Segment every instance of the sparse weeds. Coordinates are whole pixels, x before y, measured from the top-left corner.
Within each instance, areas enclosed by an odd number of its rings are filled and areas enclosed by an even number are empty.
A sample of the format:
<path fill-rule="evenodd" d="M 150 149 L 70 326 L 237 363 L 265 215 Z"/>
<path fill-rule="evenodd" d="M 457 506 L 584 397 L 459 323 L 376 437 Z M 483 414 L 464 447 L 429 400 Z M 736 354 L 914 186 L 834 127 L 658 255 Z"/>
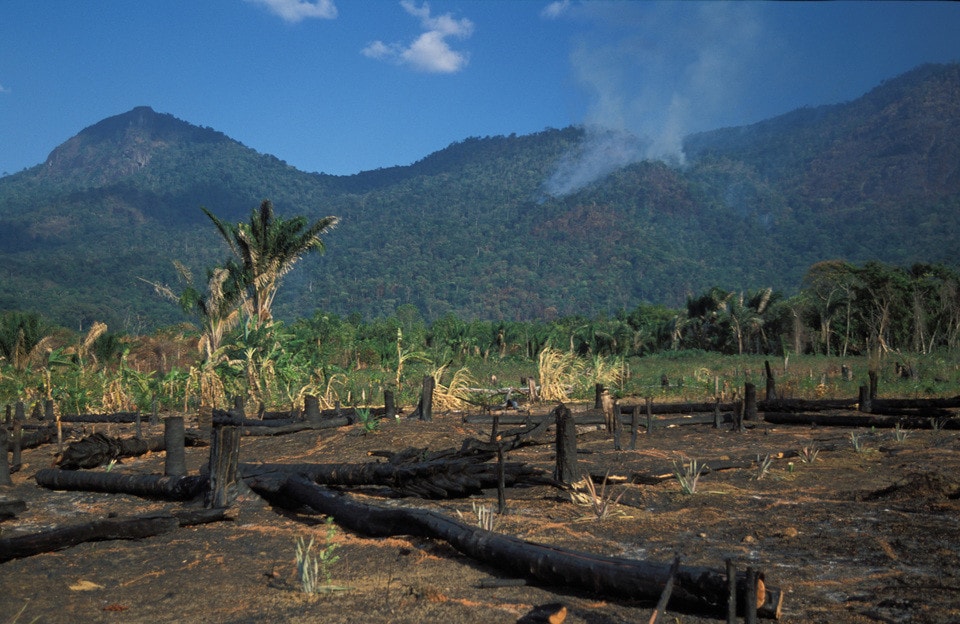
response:
<path fill-rule="evenodd" d="M 604 520 L 619 503 L 626 491 L 622 491 L 615 498 L 612 492 L 607 492 L 609 473 L 606 473 L 599 492 L 589 474 L 585 474 L 582 480 L 574 484 L 570 494 L 573 503 L 583 506 L 590 506 L 597 520 Z"/>
<path fill-rule="evenodd" d="M 816 461 L 819 451 L 818 447 L 812 446 L 810 447 L 803 447 L 799 454 L 801 461 L 806 464 L 810 464 Z"/>
<path fill-rule="evenodd" d="M 473 510 L 477 517 L 477 526 L 482 529 L 488 531 L 493 531 L 496 524 L 496 514 L 492 507 L 487 507 L 483 505 L 476 505 L 476 503 L 472 503 Z"/>
<path fill-rule="evenodd" d="M 855 432 L 851 432 L 850 437 L 853 448 L 856 453 L 862 453 L 866 451 L 863 438 L 863 434 Z"/>
<path fill-rule="evenodd" d="M 758 454 L 757 463 L 758 472 L 756 478 L 758 480 L 762 480 L 767 474 L 772 464 L 772 458 L 769 454 L 762 458 L 760 458 Z"/>
<path fill-rule="evenodd" d="M 904 442 L 908 436 L 908 431 L 903 428 L 900 423 L 896 423 L 894 430 L 894 435 L 896 442 L 900 443 Z"/>
<path fill-rule="evenodd" d="M 363 435 L 375 433 L 379 432 L 380 426 L 380 418 L 372 414 L 370 408 L 357 408 L 355 412 L 357 417 L 357 421 L 361 424 Z"/>
<path fill-rule="evenodd" d="M 298 577 L 300 581 L 302 592 L 309 594 L 315 594 L 328 591 L 339 590 L 344 588 L 332 585 L 331 567 L 339 561 L 339 556 L 335 552 L 339 546 L 333 540 L 336 534 L 336 527 L 333 523 L 333 519 L 328 517 L 326 521 L 327 529 L 324 547 L 314 551 L 315 540 L 312 535 L 308 543 L 302 537 L 298 537 L 296 543 L 296 561 Z"/>
<path fill-rule="evenodd" d="M 688 463 L 679 462 L 681 463 L 674 462 L 674 474 L 680 486 L 682 493 L 689 495 L 695 493 L 697 489 L 699 479 L 708 468 L 707 464 L 698 464 L 697 460 L 692 460 Z"/>

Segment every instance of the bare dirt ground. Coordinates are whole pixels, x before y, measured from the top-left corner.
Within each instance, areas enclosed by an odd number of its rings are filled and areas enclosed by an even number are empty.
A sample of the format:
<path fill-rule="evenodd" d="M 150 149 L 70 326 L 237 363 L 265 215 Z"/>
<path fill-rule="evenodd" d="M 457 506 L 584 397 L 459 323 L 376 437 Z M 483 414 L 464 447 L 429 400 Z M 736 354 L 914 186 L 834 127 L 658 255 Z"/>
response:
<path fill-rule="evenodd" d="M 683 494 L 676 478 L 665 479 L 655 485 L 617 484 L 612 492 L 628 491 L 610 516 L 599 521 L 589 508 L 571 503 L 568 493 L 546 486 L 507 490 L 509 513 L 497 518 L 496 530 L 534 542 L 614 556 L 669 563 L 677 552 L 685 564 L 723 568 L 726 557 L 763 570 L 768 584 L 783 589 L 783 623 L 894 622 L 943 623 L 960 621 L 960 432 L 916 430 L 898 442 L 892 430 L 861 431 L 862 451 L 854 451 L 849 429 L 778 426 L 760 423 L 743 434 L 700 424 L 641 433 L 636 450 L 615 451 L 606 432 L 582 430 L 578 439 L 580 469 L 621 476 L 670 472 L 675 460 L 749 459 L 812 447 L 823 449 L 811 464 L 796 457 L 773 460 L 763 479 L 757 467 L 712 471 L 701 477 L 695 494 Z M 572 623 L 609 624 L 649 620 L 652 604 L 599 597 L 561 587 L 521 586 L 481 589 L 481 580 L 499 576 L 496 569 L 470 560 L 443 542 L 420 538 L 371 539 L 339 529 L 334 538 L 341 559 L 329 569 L 340 590 L 311 595 L 301 593 L 294 563 L 295 539 L 313 536 L 321 546 L 327 538 L 322 516 L 278 510 L 256 498 L 238 504 L 235 520 L 183 528 L 149 539 L 92 543 L 0 564 L 0 623 L 147 622 L 373 622 L 514 623 L 538 605 L 562 602 Z M 440 414 L 432 422 L 384 421 L 378 434 L 361 435 L 359 426 L 270 437 L 243 437 L 241 462 L 374 462 L 368 451 L 428 447 L 435 450 L 459 446 L 466 437 L 488 438 L 489 426 L 464 424 L 462 414 Z M 53 444 L 24 452 L 24 468 L 13 475 L 14 487 L 0 488 L 0 498 L 26 500 L 29 510 L 1 524 L 4 538 L 108 516 L 178 509 L 184 505 L 124 495 L 53 491 L 37 487 L 32 475 L 55 462 Z M 475 505 L 496 506 L 496 491 L 462 500 L 393 499 L 390 504 L 432 509 L 475 524 Z M 552 471 L 554 458 L 552 443 L 515 450 L 508 458 Z M 112 469 L 135 474 L 162 474 L 163 452 L 123 461 Z M 195 475 L 207 458 L 208 448 L 187 448 L 188 469 Z M 719 621 L 672 612 L 667 621 L 689 623 Z M 133 427 L 97 425 L 97 431 L 128 435 Z M 381 505 L 386 499 L 368 491 L 357 499 Z"/>

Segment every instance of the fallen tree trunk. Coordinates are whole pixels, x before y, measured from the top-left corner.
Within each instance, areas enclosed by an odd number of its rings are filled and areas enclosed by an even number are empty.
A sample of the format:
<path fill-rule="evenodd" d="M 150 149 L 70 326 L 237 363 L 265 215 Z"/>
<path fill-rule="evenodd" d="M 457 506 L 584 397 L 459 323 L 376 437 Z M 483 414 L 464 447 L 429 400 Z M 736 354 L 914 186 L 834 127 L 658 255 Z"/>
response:
<path fill-rule="evenodd" d="M 123 539 L 138 539 L 157 535 L 171 531 L 179 527 L 222 520 L 227 516 L 224 509 L 217 510 L 191 511 L 182 513 L 121 518 L 108 518 L 77 525 L 62 527 L 34 534 L 0 539 L 0 563 L 11 560 L 64 549 L 84 542 Z"/>
<path fill-rule="evenodd" d="M 765 413 L 764 418 L 768 423 L 788 425 L 807 425 L 853 427 L 893 428 L 898 425 L 904 428 L 925 429 L 941 428 L 950 429 L 960 429 L 960 418 L 944 418 L 937 416 L 924 417 L 916 416 L 889 416 L 855 413 Z"/>
<path fill-rule="evenodd" d="M 401 494 L 431 499 L 464 497 L 497 487 L 498 482 L 497 465 L 462 459 L 436 459 L 415 463 L 317 464 L 240 464 L 240 474 L 252 489 L 276 493 L 291 475 L 300 475 L 315 483 L 338 486 L 376 486 L 387 487 Z M 504 486 L 511 487 L 523 484 L 554 484 L 547 475 L 538 470 L 519 463 L 504 464 Z"/>
<path fill-rule="evenodd" d="M 72 470 L 83 468 L 88 469 L 107 464 L 111 460 L 142 455 L 148 452 L 157 452 L 166 450 L 166 441 L 164 436 L 147 439 L 111 437 L 101 433 L 97 433 L 70 444 L 57 463 L 61 469 Z M 195 430 L 184 433 L 184 446 L 204 446 L 209 445 L 209 441 L 201 438 L 200 432 Z"/>
<path fill-rule="evenodd" d="M 657 418 L 653 422 L 657 428 L 676 426 L 711 424 L 715 423 L 712 407 L 709 414 L 698 414 L 668 418 Z M 550 415 L 534 416 L 512 415 L 499 415 L 498 420 L 501 425 L 534 424 L 545 424 L 549 426 L 554 424 L 555 418 Z M 573 415 L 577 426 L 606 425 L 606 420 L 601 410 L 590 410 Z M 486 415 L 467 416 L 463 421 L 472 424 L 492 424 L 494 417 Z M 631 410 L 621 405 L 619 419 L 622 424 L 628 427 L 632 426 L 632 417 Z M 733 423 L 733 413 L 727 412 L 720 415 L 721 423 Z M 646 422 L 641 420 L 640 425 L 646 428 Z"/>
<path fill-rule="evenodd" d="M 63 422 L 94 423 L 134 423 L 139 415 L 137 412 L 118 412 L 107 414 L 64 414 L 59 419 Z"/>
<path fill-rule="evenodd" d="M 209 478 L 205 476 L 190 476 L 174 477 L 151 475 L 134 475 L 111 472 L 92 472 L 51 469 L 42 469 L 34 476 L 38 485 L 54 490 L 92 491 L 110 493 L 123 493 L 139 496 L 161 498 L 167 500 L 191 500 L 203 492 Z"/>
<path fill-rule="evenodd" d="M 538 544 L 484 530 L 430 511 L 418 509 L 385 509 L 354 502 L 346 496 L 327 492 L 301 476 L 292 476 L 284 482 L 281 493 L 324 514 L 332 516 L 338 524 L 353 531 L 375 537 L 410 535 L 444 540 L 460 552 L 512 575 L 529 578 L 544 584 L 589 591 L 620 599 L 657 601 L 671 572 L 671 565 L 597 555 Z M 676 571 L 670 609 L 719 618 L 725 612 L 727 601 L 727 580 L 724 572 L 698 566 L 680 566 Z M 765 586 L 760 575 L 756 589 L 758 613 L 767 618 L 779 618 L 782 596 L 779 589 Z M 746 576 L 738 580 L 738 588 L 745 588 Z"/>
<path fill-rule="evenodd" d="M 277 426 L 265 425 L 250 425 L 244 424 L 241 430 L 241 434 L 245 436 L 263 436 L 282 435 L 300 432 L 310 430 L 318 430 L 328 428 L 335 428 L 349 425 L 352 422 L 345 417 L 338 418 L 325 418 L 315 425 L 306 421 Z"/>
<path fill-rule="evenodd" d="M 761 412 L 811 412 L 822 411 L 853 410 L 857 408 L 858 399 L 852 398 L 850 399 L 825 399 L 821 400 L 789 399 L 766 400 L 757 402 L 757 409 Z"/>

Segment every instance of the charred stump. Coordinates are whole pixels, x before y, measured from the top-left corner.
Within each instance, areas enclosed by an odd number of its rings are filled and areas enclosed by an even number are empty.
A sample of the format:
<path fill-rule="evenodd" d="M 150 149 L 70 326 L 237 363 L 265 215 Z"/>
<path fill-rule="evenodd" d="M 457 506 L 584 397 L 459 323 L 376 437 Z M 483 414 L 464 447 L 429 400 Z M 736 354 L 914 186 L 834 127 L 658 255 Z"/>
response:
<path fill-rule="evenodd" d="M 170 416 L 164 420 L 164 440 L 165 458 L 164 475 L 169 476 L 184 476 L 187 472 L 185 458 L 185 441 L 184 420 L 182 416 Z"/>
<path fill-rule="evenodd" d="M 209 465 L 209 481 L 204 503 L 205 508 L 216 508 L 229 507 L 236 499 L 239 494 L 239 479 L 238 475 L 240 427 L 215 421 L 211 438 Z"/>
<path fill-rule="evenodd" d="M 577 449 L 576 424 L 573 415 L 567 407 L 561 403 L 558 407 L 553 410 L 556 420 L 556 465 L 554 476 L 556 480 L 565 484 L 571 484 L 579 478 L 577 464 Z"/>

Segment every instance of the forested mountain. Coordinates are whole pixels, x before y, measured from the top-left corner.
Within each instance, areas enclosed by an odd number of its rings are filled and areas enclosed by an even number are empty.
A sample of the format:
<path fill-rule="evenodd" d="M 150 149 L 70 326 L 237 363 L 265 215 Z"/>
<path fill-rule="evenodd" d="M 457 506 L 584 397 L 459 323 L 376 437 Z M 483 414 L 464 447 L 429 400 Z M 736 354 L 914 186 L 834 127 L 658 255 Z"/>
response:
<path fill-rule="evenodd" d="M 0 179 L 0 310 L 30 310 L 75 329 L 100 319 L 116 330 L 138 331 L 183 319 L 174 305 L 157 298 L 146 280 L 177 285 L 172 260 L 182 261 L 198 275 L 228 253 L 200 205 L 227 220 L 240 221 L 268 197 L 281 215 L 338 216 L 341 224 L 326 237 L 327 254 L 303 260 L 286 278 L 275 305 L 279 317 L 309 316 L 316 310 L 377 317 L 409 302 L 430 320 L 451 312 L 460 316 L 511 320 L 609 312 L 647 302 L 677 306 L 713 285 L 736 290 L 769 286 L 791 293 L 811 263 L 832 258 L 905 264 L 922 261 L 956 263 L 960 246 L 960 65 L 924 66 L 885 83 L 854 102 L 796 111 L 755 125 L 700 134 L 687 138 L 685 166 L 643 161 L 622 168 L 563 198 L 546 195 L 545 182 L 586 136 L 583 128 L 549 129 L 529 136 L 466 138 L 411 165 L 338 176 L 301 172 L 272 156 L 260 154 L 217 132 L 141 107 L 94 124 L 52 151 L 45 163 Z"/>

